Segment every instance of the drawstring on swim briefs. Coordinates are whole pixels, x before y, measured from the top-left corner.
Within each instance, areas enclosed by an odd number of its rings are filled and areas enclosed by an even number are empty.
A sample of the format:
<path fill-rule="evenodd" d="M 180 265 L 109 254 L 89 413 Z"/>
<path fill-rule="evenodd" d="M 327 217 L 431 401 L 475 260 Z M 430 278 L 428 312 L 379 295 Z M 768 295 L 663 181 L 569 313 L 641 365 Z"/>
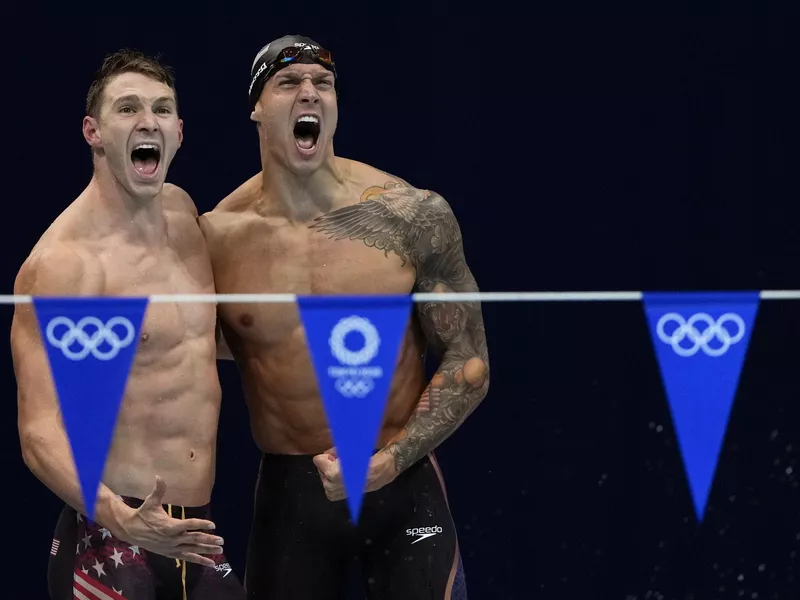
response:
<path fill-rule="evenodd" d="M 183 600 L 187 600 L 186 581 L 186 560 L 182 561 L 176 558 L 176 568 L 182 568 L 182 582 Z M 181 515 L 182 520 L 185 520 L 185 507 L 181 506 Z M 173 517 L 172 510 L 172 505 L 168 504 L 169 513 L 170 517 Z"/>

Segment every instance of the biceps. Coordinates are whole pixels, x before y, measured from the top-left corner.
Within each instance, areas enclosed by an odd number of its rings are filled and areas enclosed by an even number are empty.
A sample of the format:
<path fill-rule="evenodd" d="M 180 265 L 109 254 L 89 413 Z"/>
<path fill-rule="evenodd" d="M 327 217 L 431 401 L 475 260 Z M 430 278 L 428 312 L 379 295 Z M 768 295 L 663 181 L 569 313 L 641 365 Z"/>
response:
<path fill-rule="evenodd" d="M 477 292 L 478 288 L 476 281 L 466 262 L 461 246 L 454 245 L 442 253 L 430 256 L 420 267 L 416 286 L 419 292 L 434 293 Z"/>
<path fill-rule="evenodd" d="M 469 341 L 466 337 L 469 329 L 469 309 L 465 303 L 448 301 L 450 302 L 420 302 L 418 308 L 419 321 L 428 341 L 440 351 L 450 348 L 459 348 L 463 346 Z"/>
<path fill-rule="evenodd" d="M 430 344 L 441 357 L 437 376 L 431 384 L 439 389 L 485 391 L 488 381 L 489 362 L 484 328 L 479 304 L 462 302 L 442 302 L 438 303 L 424 303 L 419 307 L 420 321 Z"/>
<path fill-rule="evenodd" d="M 12 330 L 12 356 L 18 391 L 18 415 L 20 429 L 24 429 L 34 423 L 44 420 L 59 419 L 60 412 L 57 399 L 54 391 L 49 365 L 46 354 L 34 332 L 26 328 L 15 326 Z"/>
<path fill-rule="evenodd" d="M 482 319 L 480 303 L 468 302 L 454 298 L 444 300 L 418 303 L 417 310 L 422 327 L 428 339 L 433 345 L 456 350 L 474 345 L 475 335 L 482 336 Z M 478 287 L 469 269 L 465 267 L 445 277 L 437 277 L 433 274 L 427 277 L 421 277 L 419 281 L 419 290 L 426 293 L 443 294 L 474 293 L 478 291 Z"/>
<path fill-rule="evenodd" d="M 488 368 L 488 356 L 484 326 L 479 302 L 432 302 L 418 304 L 419 321 L 430 346 L 442 359 L 442 369 L 455 371 L 468 367 L 477 374 L 475 379 L 481 379 Z"/>

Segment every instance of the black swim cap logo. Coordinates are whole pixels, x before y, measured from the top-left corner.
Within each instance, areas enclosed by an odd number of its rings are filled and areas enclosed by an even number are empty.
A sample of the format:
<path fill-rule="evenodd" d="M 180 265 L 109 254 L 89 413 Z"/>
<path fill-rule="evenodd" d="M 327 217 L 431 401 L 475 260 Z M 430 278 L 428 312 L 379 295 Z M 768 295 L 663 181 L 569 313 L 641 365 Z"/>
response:
<path fill-rule="evenodd" d="M 251 94 L 254 86 L 258 80 L 261 74 L 268 68 L 269 64 L 268 62 L 264 62 L 259 68 L 255 74 L 253 78 L 249 87 L 248 94 L 249 95 Z"/>

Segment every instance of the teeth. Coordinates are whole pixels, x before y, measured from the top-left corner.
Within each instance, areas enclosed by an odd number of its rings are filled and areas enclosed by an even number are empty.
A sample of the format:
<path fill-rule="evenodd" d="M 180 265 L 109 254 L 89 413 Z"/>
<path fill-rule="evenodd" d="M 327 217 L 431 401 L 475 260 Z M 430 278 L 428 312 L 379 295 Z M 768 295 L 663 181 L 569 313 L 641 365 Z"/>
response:
<path fill-rule="evenodd" d="M 157 145 L 153 144 L 139 144 L 135 146 L 134 150 L 145 149 L 154 150 L 158 151 L 159 149 Z"/>
<path fill-rule="evenodd" d="M 298 119 L 298 123 L 303 122 L 318 124 L 319 123 L 319 119 L 315 116 L 309 115 L 304 115 L 306 116 L 302 116 Z"/>

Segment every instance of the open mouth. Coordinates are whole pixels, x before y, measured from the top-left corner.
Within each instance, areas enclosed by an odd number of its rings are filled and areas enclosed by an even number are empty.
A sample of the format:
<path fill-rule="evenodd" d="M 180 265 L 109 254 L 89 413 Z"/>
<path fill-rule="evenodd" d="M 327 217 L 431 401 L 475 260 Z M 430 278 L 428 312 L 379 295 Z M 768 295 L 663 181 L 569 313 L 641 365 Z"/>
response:
<path fill-rule="evenodd" d="M 159 145 L 149 143 L 143 143 L 137 145 L 131 153 L 131 160 L 135 171 L 140 175 L 147 177 L 152 176 L 156 171 L 160 162 L 161 152 Z"/>
<path fill-rule="evenodd" d="M 299 148 L 306 151 L 313 150 L 316 146 L 320 131 L 320 125 L 318 117 L 309 115 L 305 115 L 300 117 L 295 124 L 294 129 L 294 135 Z"/>

